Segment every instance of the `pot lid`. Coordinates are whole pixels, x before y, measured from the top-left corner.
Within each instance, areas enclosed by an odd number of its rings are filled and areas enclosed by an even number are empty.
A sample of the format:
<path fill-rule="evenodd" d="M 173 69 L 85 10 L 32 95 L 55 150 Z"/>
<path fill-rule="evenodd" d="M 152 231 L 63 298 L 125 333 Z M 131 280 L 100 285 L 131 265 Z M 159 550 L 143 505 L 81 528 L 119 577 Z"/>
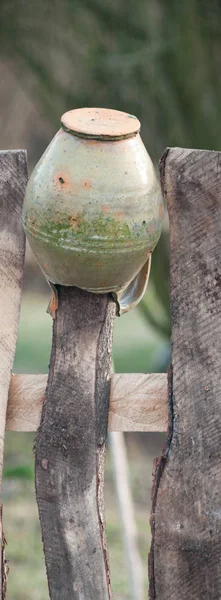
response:
<path fill-rule="evenodd" d="M 77 136 L 91 139 L 110 140 L 112 141 L 132 137 L 136 135 L 140 130 L 141 125 L 138 119 L 134 116 L 130 114 L 116 110 L 101 108 L 81 108 L 79 109 L 71 110 L 63 114 L 61 118 L 61 122 L 63 127 Z"/>

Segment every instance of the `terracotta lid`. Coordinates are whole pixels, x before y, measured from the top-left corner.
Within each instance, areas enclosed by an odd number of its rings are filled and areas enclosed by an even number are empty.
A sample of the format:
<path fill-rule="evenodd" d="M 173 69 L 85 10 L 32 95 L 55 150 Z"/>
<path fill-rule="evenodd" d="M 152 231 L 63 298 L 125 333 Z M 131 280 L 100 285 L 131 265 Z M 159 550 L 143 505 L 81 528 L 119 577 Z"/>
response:
<path fill-rule="evenodd" d="M 122 139 L 134 136 L 139 132 L 141 126 L 139 120 L 134 116 L 127 113 L 115 110 L 102 108 L 82 108 L 69 111 L 63 114 L 61 118 L 61 122 L 64 128 L 72 132 L 79 137 L 84 137 L 92 139 L 113 140 Z"/>

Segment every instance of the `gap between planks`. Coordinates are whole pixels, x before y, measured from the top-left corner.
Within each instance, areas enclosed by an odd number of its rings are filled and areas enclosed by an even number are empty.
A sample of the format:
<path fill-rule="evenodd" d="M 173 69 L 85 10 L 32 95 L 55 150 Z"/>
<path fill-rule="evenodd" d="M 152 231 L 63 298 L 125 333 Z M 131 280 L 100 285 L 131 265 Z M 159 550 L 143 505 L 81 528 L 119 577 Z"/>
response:
<path fill-rule="evenodd" d="M 111 431 L 163 432 L 167 431 L 168 425 L 168 405 L 167 374 L 129 374 L 113 374 L 111 382 L 111 387 L 108 428 Z M 21 431 L 25 432 L 36 431 L 40 423 L 41 412 L 44 399 L 48 376 L 45 374 L 25 374 L 20 375 L 12 375 L 9 393 L 6 421 L 6 431 Z"/>

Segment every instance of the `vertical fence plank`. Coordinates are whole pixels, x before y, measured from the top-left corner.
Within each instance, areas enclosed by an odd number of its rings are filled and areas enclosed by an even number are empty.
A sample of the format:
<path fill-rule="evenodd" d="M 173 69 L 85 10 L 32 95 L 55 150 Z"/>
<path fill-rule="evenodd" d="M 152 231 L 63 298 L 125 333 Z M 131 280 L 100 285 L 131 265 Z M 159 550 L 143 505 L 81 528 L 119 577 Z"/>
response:
<path fill-rule="evenodd" d="M 3 460 L 5 427 L 8 396 L 16 344 L 20 307 L 25 248 L 25 238 L 22 225 L 21 214 L 25 189 L 27 181 L 27 171 L 26 152 L 22 150 L 16 151 L 6 151 L 0 152 L 0 489 L 1 487 Z M 1 522 L 0 531 L 1 555 L 0 597 L 4 599 L 6 583 L 5 579 L 7 570 L 4 564 L 4 538 Z"/>
<path fill-rule="evenodd" d="M 164 190 L 168 203 L 170 226 L 171 266 L 172 361 L 173 375 L 170 397 L 171 426 L 164 455 L 156 470 L 153 494 L 152 531 L 153 538 L 149 562 L 151 600 L 218 600 L 221 596 L 221 355 L 221 153 L 196 150 L 171 149 L 164 156 L 161 163 L 161 172 Z"/>
<path fill-rule="evenodd" d="M 108 296 L 91 294 L 78 289 L 58 286 L 58 308 L 55 314 L 52 349 L 48 383 L 41 424 L 37 434 L 35 449 L 36 459 L 36 493 L 40 517 L 50 596 L 51 600 L 108 600 L 110 596 L 110 584 L 104 522 L 103 479 L 104 459 L 108 420 L 108 412 L 112 358 L 112 334 L 116 306 Z"/>

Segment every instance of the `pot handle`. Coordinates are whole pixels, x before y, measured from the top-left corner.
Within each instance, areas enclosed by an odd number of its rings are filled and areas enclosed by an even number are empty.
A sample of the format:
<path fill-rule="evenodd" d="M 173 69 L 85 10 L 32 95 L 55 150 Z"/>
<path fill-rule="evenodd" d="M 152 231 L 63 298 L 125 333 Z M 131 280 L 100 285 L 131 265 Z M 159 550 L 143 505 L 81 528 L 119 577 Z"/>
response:
<path fill-rule="evenodd" d="M 117 307 L 117 311 L 116 312 L 117 316 L 121 316 L 122 314 L 126 313 L 133 308 L 140 302 L 144 295 L 146 291 L 150 273 L 151 263 L 151 252 L 147 260 L 139 272 L 132 281 L 128 284 L 126 288 L 117 293 L 112 294 L 116 303 Z"/>

